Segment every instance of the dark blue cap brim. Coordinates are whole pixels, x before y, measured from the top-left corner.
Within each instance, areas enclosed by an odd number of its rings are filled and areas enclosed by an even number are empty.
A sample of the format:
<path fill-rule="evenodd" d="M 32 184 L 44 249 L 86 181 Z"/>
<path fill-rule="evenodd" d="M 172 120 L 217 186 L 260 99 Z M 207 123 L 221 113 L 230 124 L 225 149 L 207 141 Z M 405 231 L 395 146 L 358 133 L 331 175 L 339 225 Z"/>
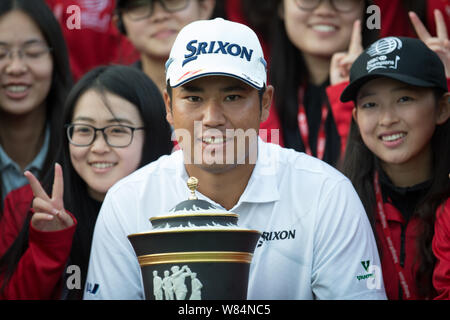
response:
<path fill-rule="evenodd" d="M 341 102 L 355 101 L 358 93 L 361 87 L 369 81 L 378 78 L 383 77 L 392 79 L 400 81 L 407 84 L 420 87 L 431 88 L 435 87 L 447 91 L 447 88 L 440 86 L 436 83 L 434 83 L 417 78 L 402 74 L 391 73 L 385 72 L 387 73 L 379 73 L 369 74 L 358 79 L 352 82 L 345 88 L 340 97 Z"/>

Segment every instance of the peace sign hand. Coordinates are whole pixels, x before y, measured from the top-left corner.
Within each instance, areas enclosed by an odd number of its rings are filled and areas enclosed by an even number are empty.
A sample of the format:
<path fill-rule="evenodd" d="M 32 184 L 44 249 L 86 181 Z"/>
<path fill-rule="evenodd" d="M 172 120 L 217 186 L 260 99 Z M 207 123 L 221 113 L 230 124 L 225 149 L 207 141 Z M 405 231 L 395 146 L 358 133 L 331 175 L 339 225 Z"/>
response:
<path fill-rule="evenodd" d="M 330 84 L 334 85 L 344 81 L 349 81 L 349 77 L 350 69 L 353 63 L 363 51 L 361 29 L 361 20 L 356 20 L 353 25 L 353 26 L 349 48 L 347 52 L 338 52 L 333 55 L 331 60 L 330 69 Z"/>
<path fill-rule="evenodd" d="M 444 64 L 445 68 L 446 77 L 450 79 L 450 42 L 448 38 L 448 34 L 444 17 L 440 10 L 436 9 L 434 13 L 436 25 L 437 37 L 432 37 L 426 28 L 417 15 L 413 12 L 409 12 L 409 16 L 413 26 L 420 40 L 421 40 L 432 50 L 438 55 Z"/>
<path fill-rule="evenodd" d="M 63 180 L 62 169 L 59 164 L 55 164 L 55 173 L 51 199 L 47 194 L 35 176 L 31 172 L 27 171 L 24 174 L 28 180 L 32 189 L 34 197 L 35 197 L 32 203 L 34 213 L 31 219 L 31 223 L 34 228 L 43 231 L 58 231 L 72 226 L 74 222 L 71 216 L 64 210 L 63 195 Z"/>

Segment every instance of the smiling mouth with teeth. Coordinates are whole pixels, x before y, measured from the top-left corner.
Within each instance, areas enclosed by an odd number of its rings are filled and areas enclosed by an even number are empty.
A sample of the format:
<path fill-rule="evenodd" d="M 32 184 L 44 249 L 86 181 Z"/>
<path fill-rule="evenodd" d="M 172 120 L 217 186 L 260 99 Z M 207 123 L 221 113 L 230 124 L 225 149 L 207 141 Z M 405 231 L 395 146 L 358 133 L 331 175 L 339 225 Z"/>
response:
<path fill-rule="evenodd" d="M 324 32 L 331 32 L 336 30 L 336 27 L 329 25 L 314 25 L 313 27 L 312 25 L 312 29 L 317 31 Z"/>
<path fill-rule="evenodd" d="M 394 141 L 402 138 L 406 136 L 406 133 L 397 133 L 397 134 L 381 136 L 381 140 L 384 141 Z"/>
<path fill-rule="evenodd" d="M 20 93 L 26 91 L 28 88 L 28 86 L 16 85 L 5 86 L 6 90 L 7 90 L 14 93 Z"/>
<path fill-rule="evenodd" d="M 104 169 L 109 168 L 114 166 L 116 164 L 110 163 L 91 163 L 90 165 L 95 168 L 102 169 Z"/>

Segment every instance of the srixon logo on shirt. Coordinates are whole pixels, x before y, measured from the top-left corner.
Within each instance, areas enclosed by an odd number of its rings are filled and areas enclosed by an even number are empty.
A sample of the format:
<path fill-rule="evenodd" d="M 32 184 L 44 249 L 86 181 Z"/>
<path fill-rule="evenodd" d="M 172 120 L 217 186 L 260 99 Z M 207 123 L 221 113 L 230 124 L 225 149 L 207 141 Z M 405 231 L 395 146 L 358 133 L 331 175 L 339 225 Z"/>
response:
<path fill-rule="evenodd" d="M 189 53 L 185 54 L 185 59 L 182 64 L 182 66 L 192 61 L 197 59 L 199 55 L 204 54 L 221 54 L 228 55 L 237 56 L 242 59 L 247 59 L 245 60 L 250 61 L 253 53 L 253 49 L 248 49 L 247 47 L 238 45 L 239 44 L 234 43 L 219 41 L 202 42 L 198 42 L 198 40 L 192 40 L 186 45 L 186 49 Z"/>
<path fill-rule="evenodd" d="M 264 242 L 275 241 L 293 239 L 295 239 L 296 230 L 295 229 L 293 230 L 274 231 L 268 232 L 263 232 L 258 242 L 257 247 L 261 247 L 262 246 Z"/>

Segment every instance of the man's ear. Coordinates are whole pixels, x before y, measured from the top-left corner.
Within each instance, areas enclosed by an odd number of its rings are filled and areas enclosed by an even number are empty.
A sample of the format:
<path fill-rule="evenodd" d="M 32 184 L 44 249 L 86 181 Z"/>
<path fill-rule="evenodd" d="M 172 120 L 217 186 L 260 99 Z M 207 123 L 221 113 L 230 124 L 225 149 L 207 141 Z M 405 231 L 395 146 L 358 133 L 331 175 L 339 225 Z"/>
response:
<path fill-rule="evenodd" d="M 211 18 L 216 4 L 216 1 L 214 0 L 199 0 L 200 12 L 200 19 L 203 20 L 207 20 Z"/>
<path fill-rule="evenodd" d="M 165 89 L 163 93 L 163 97 L 165 105 L 166 113 L 166 119 L 171 126 L 173 126 L 173 119 L 172 110 L 171 99 L 166 89 Z"/>
<path fill-rule="evenodd" d="M 441 98 L 438 103 L 438 113 L 436 121 L 436 124 L 440 125 L 443 124 L 449 119 L 450 115 L 450 92 L 446 92 Z"/>
<path fill-rule="evenodd" d="M 263 122 L 267 120 L 269 116 L 271 106 L 274 92 L 274 88 L 271 84 L 266 87 L 265 93 L 264 91 L 261 101 L 261 120 L 259 121 Z"/>

